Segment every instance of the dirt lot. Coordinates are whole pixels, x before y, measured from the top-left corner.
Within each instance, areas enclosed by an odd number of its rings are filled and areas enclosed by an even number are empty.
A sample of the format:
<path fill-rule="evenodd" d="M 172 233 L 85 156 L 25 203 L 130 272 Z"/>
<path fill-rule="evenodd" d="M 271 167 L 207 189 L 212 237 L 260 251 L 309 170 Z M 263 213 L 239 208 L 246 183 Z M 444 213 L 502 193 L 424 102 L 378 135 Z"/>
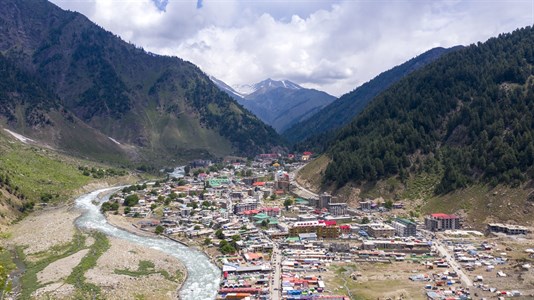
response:
<path fill-rule="evenodd" d="M 373 299 L 371 300 L 392 298 L 393 299 L 426 299 L 423 293 L 425 282 L 416 282 L 409 280 L 409 276 L 428 272 L 425 267 L 418 263 L 406 262 L 395 262 L 390 264 L 384 263 L 337 263 L 330 265 L 327 272 L 323 276 L 327 290 L 334 294 L 343 294 L 348 295 L 352 299 Z"/>
<path fill-rule="evenodd" d="M 495 269 L 490 269 L 485 265 L 476 268 L 472 271 L 466 271 L 467 275 L 474 279 L 478 275 L 482 276 L 483 280 L 482 284 L 489 288 L 494 288 L 500 291 L 511 291 L 516 290 L 522 292 L 523 298 L 514 298 L 517 299 L 533 299 L 534 295 L 534 270 L 524 270 L 521 265 L 528 264 L 534 265 L 534 258 L 529 257 L 529 253 L 524 252 L 528 248 L 534 248 L 534 243 L 531 235 L 528 238 L 500 235 L 490 237 L 470 239 L 475 244 L 479 244 L 482 242 L 489 242 L 494 248 L 483 252 L 494 257 L 502 257 L 507 259 L 506 264 L 491 264 Z M 476 287 L 474 290 L 480 297 L 488 297 L 495 296 L 495 294 Z M 503 277 L 498 275 L 499 270 L 507 276 Z"/>

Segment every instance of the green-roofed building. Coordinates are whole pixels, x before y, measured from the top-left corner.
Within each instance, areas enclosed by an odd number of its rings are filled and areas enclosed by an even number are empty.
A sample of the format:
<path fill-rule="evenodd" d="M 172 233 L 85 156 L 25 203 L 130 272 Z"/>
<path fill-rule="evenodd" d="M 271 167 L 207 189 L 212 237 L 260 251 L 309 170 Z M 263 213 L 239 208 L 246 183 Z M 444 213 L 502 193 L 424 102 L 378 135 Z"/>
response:
<path fill-rule="evenodd" d="M 285 240 L 286 242 L 291 243 L 295 243 L 300 242 L 300 239 L 297 235 L 296 237 L 287 237 Z"/>
<path fill-rule="evenodd" d="M 264 220 L 267 220 L 271 217 L 264 213 L 259 213 L 255 215 L 254 214 L 253 219 L 256 221 L 260 221 L 260 222 Z"/>
<path fill-rule="evenodd" d="M 395 228 L 395 232 L 397 236 L 407 237 L 408 236 L 416 236 L 416 224 L 413 222 L 407 219 L 401 218 L 397 218 L 392 221 L 391 226 Z"/>
<path fill-rule="evenodd" d="M 277 218 L 267 216 L 267 218 L 259 219 L 255 222 L 256 225 L 261 226 L 264 221 L 267 221 L 267 226 L 270 227 L 274 227 L 278 225 L 278 223 L 279 223 Z"/>
<path fill-rule="evenodd" d="M 296 204 L 301 205 L 309 205 L 309 201 L 302 198 L 296 198 L 295 201 Z"/>
<path fill-rule="evenodd" d="M 224 185 L 228 185 L 232 182 L 226 177 L 215 177 L 217 178 L 212 178 L 208 179 L 208 183 L 211 187 L 215 188 L 220 187 Z"/>

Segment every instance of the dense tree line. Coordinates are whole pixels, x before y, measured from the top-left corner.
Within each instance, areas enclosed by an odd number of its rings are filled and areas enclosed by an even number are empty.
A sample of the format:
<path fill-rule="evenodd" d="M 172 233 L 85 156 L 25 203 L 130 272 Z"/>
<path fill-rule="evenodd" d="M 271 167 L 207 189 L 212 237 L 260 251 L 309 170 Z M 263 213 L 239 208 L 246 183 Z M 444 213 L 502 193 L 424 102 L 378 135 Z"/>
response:
<path fill-rule="evenodd" d="M 15 66 L 16 65 L 0 53 L 0 83 L 0 116 L 4 116 L 9 123 L 25 122 L 28 126 L 50 125 L 51 121 L 46 114 L 50 109 L 58 107 L 58 98 L 50 89 L 37 78 L 29 73 Z M 22 107 L 24 112 L 24 120 L 19 119 L 16 111 L 17 107 Z"/>
<path fill-rule="evenodd" d="M 516 185 L 533 176 L 534 144 L 534 81 L 533 73 L 534 55 L 534 31 L 530 26 L 489 40 L 446 55 L 437 61 L 403 79 L 380 95 L 356 118 L 347 126 L 338 132 L 327 153 L 333 159 L 325 171 L 325 183 L 336 183 L 340 187 L 350 181 L 373 181 L 393 176 L 404 178 L 411 172 L 424 169 L 442 174 L 442 178 L 435 192 L 444 193 L 476 182 L 499 183 Z"/>
<path fill-rule="evenodd" d="M 320 151 L 325 139 L 328 140 L 332 137 L 332 132 L 347 124 L 362 111 L 373 98 L 404 77 L 413 72 L 434 61 L 443 55 L 449 52 L 458 50 L 463 47 L 458 46 L 446 49 L 444 48 L 434 48 L 402 64 L 380 74 L 371 80 L 352 91 L 342 96 L 322 109 L 311 117 L 294 125 L 283 133 L 284 138 L 293 143 L 298 142 L 298 149 L 312 149 Z"/>

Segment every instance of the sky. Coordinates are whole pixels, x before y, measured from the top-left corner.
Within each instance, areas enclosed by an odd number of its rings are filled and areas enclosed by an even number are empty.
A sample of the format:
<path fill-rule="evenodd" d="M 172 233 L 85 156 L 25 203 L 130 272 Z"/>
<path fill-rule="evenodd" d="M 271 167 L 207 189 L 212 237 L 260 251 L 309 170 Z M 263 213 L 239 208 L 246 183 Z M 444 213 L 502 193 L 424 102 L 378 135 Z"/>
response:
<path fill-rule="evenodd" d="M 156 54 L 177 56 L 196 64 L 206 73 L 214 76 L 232 86 L 251 84 L 270 78 L 277 80 L 289 80 L 306 87 L 325 91 L 335 96 L 339 96 L 352 90 L 383 72 L 412 58 L 434 47 L 449 47 L 486 41 L 490 37 L 534 24 L 534 0 L 468 0 L 433 1 L 429 0 L 290 0 L 286 1 L 278 0 L 50 0 L 62 8 L 80 12 L 104 28 L 118 35 L 123 39 Z"/>

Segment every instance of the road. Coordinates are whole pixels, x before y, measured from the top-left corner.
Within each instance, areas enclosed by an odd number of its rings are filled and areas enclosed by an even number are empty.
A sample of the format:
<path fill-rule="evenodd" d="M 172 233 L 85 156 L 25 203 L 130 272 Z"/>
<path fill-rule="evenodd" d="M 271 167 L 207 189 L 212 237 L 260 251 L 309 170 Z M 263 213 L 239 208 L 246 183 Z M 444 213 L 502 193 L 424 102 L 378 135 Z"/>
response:
<path fill-rule="evenodd" d="M 302 166 L 291 172 L 290 177 L 290 181 L 292 185 L 297 189 L 293 191 L 293 192 L 298 195 L 305 198 L 317 198 L 320 196 L 319 195 L 307 189 L 299 184 L 296 180 L 296 176 L 298 172 L 303 166 Z"/>
<path fill-rule="evenodd" d="M 444 256 L 447 262 L 458 275 L 463 284 L 467 287 L 471 287 L 473 286 L 473 282 L 472 281 L 459 266 L 457 262 L 447 249 L 445 245 L 444 245 L 439 241 L 435 240 L 433 243 L 442 258 Z"/>
<path fill-rule="evenodd" d="M 273 250 L 272 254 L 274 258 L 272 261 L 272 264 L 274 269 L 274 273 L 273 277 L 274 281 L 275 282 L 270 285 L 270 291 L 271 299 L 275 300 L 279 300 L 281 291 L 280 292 L 281 284 L 281 259 L 282 255 L 280 250 L 278 248 L 276 242 L 273 242 Z"/>

